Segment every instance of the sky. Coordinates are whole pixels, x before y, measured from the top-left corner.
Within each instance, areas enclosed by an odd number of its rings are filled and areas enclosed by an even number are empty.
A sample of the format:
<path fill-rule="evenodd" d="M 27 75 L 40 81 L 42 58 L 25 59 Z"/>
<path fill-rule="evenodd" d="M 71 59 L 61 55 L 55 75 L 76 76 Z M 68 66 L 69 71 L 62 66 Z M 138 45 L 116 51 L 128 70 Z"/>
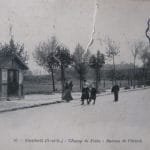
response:
<path fill-rule="evenodd" d="M 150 15 L 150 0 L 0 0 L 0 42 L 2 43 L 10 41 L 9 29 L 12 24 L 12 32 L 14 36 L 14 40 L 20 43 L 24 43 L 25 48 L 29 55 L 29 60 L 28 65 L 32 71 L 37 69 L 42 70 L 37 65 L 34 60 L 32 55 L 36 47 L 40 41 L 46 41 L 51 38 L 51 36 L 55 35 L 59 41 L 63 43 L 73 52 L 78 42 L 86 49 L 89 42 L 92 36 L 94 42 L 89 48 L 93 54 L 98 50 L 105 53 L 105 46 L 103 40 L 107 37 L 109 37 L 115 41 L 120 44 L 120 53 L 116 59 L 116 64 L 124 61 L 129 63 L 132 62 L 131 45 L 136 41 L 143 40 L 148 43 L 148 41 L 145 36 L 146 23 Z M 93 27 L 95 27 L 95 33 L 93 34 Z"/>

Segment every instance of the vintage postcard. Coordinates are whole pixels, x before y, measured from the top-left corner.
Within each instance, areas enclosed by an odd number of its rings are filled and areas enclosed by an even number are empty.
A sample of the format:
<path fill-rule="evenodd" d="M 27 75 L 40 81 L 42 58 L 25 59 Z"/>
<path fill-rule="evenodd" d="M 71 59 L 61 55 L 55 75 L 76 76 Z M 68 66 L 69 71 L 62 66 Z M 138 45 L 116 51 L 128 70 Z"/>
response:
<path fill-rule="evenodd" d="M 0 0 L 0 135 L 0 150 L 150 150 L 150 42 L 150 0 L 44 0 Z"/>

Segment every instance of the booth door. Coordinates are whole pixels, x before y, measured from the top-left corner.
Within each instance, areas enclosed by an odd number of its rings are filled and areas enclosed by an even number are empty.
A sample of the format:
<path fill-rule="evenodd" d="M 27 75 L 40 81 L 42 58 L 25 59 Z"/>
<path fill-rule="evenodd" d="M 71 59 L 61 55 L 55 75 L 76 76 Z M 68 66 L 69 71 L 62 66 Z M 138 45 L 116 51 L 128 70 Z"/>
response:
<path fill-rule="evenodd" d="M 8 70 L 8 96 L 18 96 L 19 84 L 19 72 L 16 70 Z"/>

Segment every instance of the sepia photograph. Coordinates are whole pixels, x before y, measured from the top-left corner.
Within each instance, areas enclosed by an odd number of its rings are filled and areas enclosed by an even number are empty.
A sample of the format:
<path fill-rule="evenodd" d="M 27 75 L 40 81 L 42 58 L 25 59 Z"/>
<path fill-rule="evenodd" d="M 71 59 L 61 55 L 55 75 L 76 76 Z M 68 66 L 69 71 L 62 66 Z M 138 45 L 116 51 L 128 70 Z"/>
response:
<path fill-rule="evenodd" d="M 0 150 L 150 150 L 150 44 L 150 0 L 44 0 L 0 0 L 0 136 Z"/>

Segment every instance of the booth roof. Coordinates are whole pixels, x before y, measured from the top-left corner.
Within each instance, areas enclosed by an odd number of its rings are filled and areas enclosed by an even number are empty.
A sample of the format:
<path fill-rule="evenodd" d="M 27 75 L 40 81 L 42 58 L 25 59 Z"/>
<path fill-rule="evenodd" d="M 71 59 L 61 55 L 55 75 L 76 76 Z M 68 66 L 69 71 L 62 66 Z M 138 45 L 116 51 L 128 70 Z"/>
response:
<path fill-rule="evenodd" d="M 25 62 L 21 59 L 21 57 L 16 54 L 6 54 L 8 55 L 1 53 L 0 54 L 0 68 L 10 68 L 13 66 L 11 65 L 12 63 L 11 64 L 12 60 L 16 61 L 16 63 L 21 65 L 21 69 L 23 70 L 27 70 L 28 68 L 28 67 Z"/>

